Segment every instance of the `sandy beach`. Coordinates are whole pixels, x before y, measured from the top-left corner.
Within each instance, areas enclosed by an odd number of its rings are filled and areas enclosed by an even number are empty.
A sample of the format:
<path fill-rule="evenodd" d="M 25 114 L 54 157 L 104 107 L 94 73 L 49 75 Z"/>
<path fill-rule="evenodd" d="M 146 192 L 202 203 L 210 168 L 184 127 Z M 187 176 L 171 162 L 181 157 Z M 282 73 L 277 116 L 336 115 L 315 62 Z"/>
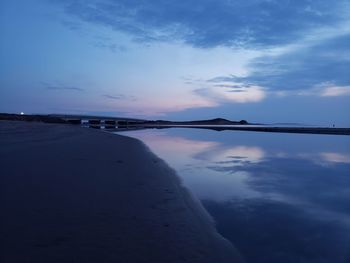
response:
<path fill-rule="evenodd" d="M 239 255 L 231 244 L 217 233 L 213 222 L 201 205 L 182 185 L 175 172 L 160 159 L 148 150 L 146 146 L 138 140 L 101 131 L 61 124 L 50 124 L 9 121 L 0 121 L 0 151 L 1 169 L 0 184 L 1 221 L 0 236 L 2 249 L 0 261 L 4 263 L 17 262 L 241 262 Z"/>

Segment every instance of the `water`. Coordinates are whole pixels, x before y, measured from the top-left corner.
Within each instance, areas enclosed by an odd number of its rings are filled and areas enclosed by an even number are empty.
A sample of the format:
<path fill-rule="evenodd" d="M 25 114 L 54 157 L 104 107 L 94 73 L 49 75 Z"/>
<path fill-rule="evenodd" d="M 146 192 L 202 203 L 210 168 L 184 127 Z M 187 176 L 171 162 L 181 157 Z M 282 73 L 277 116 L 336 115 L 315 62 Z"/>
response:
<path fill-rule="evenodd" d="M 216 222 L 218 231 L 235 245 L 247 262 L 335 262 L 350 262 L 350 136 L 290 134 L 226 131 L 218 132 L 209 130 L 181 129 L 172 129 L 129 131 L 122 134 L 140 139 L 144 142 L 160 157 L 176 170 L 186 186 L 197 196 Z"/>

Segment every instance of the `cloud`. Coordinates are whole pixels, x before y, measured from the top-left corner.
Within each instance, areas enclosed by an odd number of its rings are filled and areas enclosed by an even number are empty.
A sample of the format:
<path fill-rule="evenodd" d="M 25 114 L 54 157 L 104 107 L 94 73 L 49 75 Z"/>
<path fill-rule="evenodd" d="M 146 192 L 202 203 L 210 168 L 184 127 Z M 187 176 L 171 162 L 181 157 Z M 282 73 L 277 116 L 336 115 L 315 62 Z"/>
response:
<path fill-rule="evenodd" d="M 348 32 L 343 32 L 343 35 L 323 39 L 322 41 L 298 45 L 298 48 L 293 48 L 287 49 L 279 54 L 270 54 L 259 57 L 251 61 L 249 65 L 250 70 L 248 75 L 243 77 L 231 75 L 227 76 L 220 76 L 207 80 L 214 83 L 220 81 L 233 85 L 254 85 L 262 87 L 270 91 L 285 95 L 314 95 L 327 97 L 345 95 L 349 94 L 350 78 L 349 70 L 350 66 L 350 31 Z"/>
<path fill-rule="evenodd" d="M 133 96 L 129 96 L 121 94 L 115 95 L 104 94 L 103 97 L 114 100 L 135 100 L 137 99 Z"/>
<path fill-rule="evenodd" d="M 114 53 L 120 51 L 118 52 L 123 52 L 127 49 L 124 46 L 115 44 L 113 43 L 111 44 L 102 42 L 102 41 L 98 42 L 95 42 L 93 45 L 98 48 L 105 49 L 106 49 Z"/>
<path fill-rule="evenodd" d="M 342 86 L 344 87 L 338 86 L 330 86 L 332 87 L 327 87 L 321 92 L 321 96 L 326 97 L 342 96 L 346 95 L 350 95 L 350 86 Z"/>
<path fill-rule="evenodd" d="M 220 46 L 239 48 L 247 50 L 258 50 L 263 55 L 251 61 L 244 76 L 219 76 L 210 80 L 216 85 L 217 90 L 213 86 L 196 88 L 194 93 L 217 102 L 236 102 L 240 103 L 261 101 L 268 95 L 285 96 L 292 95 L 303 95 L 312 94 L 328 97 L 348 94 L 346 86 L 350 86 L 350 75 L 347 71 L 350 67 L 350 3 L 345 0 L 334 1 L 331 5 L 327 0 L 310 1 L 270 0 L 205 0 L 201 1 L 193 0 L 184 1 L 170 0 L 165 1 L 161 0 L 146 1 L 140 0 L 92 0 L 82 1 L 68 0 L 58 1 L 54 1 L 63 6 L 65 13 L 81 23 L 89 23 L 125 33 L 139 43 L 159 41 L 184 43 L 198 48 L 212 48 Z M 124 51 L 124 47 L 119 45 L 114 41 L 96 39 L 93 46 L 113 51 Z M 315 88 L 324 83 L 332 83 L 334 87 L 322 91 Z M 68 23 L 67 27 L 77 26 Z M 194 84 L 188 80 L 186 84 Z"/>
<path fill-rule="evenodd" d="M 292 96 L 309 96 L 328 97 L 337 97 L 342 96 L 342 97 L 350 95 L 350 86 L 336 86 L 331 83 L 326 82 L 307 89 L 286 90 L 276 91 L 269 91 L 270 95 L 274 95 L 279 97 Z"/>
<path fill-rule="evenodd" d="M 266 97 L 266 93 L 263 87 L 255 85 L 251 85 L 247 83 L 237 83 L 232 81 L 232 77 L 219 77 L 211 79 L 205 81 L 199 80 L 192 82 L 193 85 L 201 86 L 201 88 L 194 89 L 193 92 L 198 95 L 205 98 L 211 100 L 217 104 L 228 103 L 249 103 L 260 102 Z"/>
<path fill-rule="evenodd" d="M 170 0 L 166 1 L 160 0 L 147 1 L 137 0 L 97 0 L 81 1 L 65 0 L 56 2 L 64 5 L 65 12 L 84 21 L 108 27 L 120 32 L 125 32 L 138 41 L 180 41 L 197 47 L 234 46 L 272 46 L 291 42 L 303 35 L 310 29 L 320 27 L 326 24 L 332 26 L 344 19 L 347 1 L 338 1 L 330 3 L 325 0 L 314 1 L 304 0 L 299 1 L 281 0 L 277 1 L 271 0 L 253 0 L 249 1 L 241 0 L 232 1 L 228 0 L 190 0 L 186 1 Z"/>
<path fill-rule="evenodd" d="M 53 85 L 49 85 L 44 87 L 49 90 L 60 90 L 65 91 L 63 90 L 74 91 L 84 91 L 84 89 L 79 87 L 71 86 L 63 86 Z"/>
<path fill-rule="evenodd" d="M 128 49 L 123 45 L 120 45 L 113 42 L 111 38 L 99 36 L 95 36 L 94 39 L 93 43 L 92 41 L 93 46 L 99 48 L 108 50 L 114 53 L 119 52 L 124 52 Z"/>
<path fill-rule="evenodd" d="M 73 21 L 69 21 L 65 20 L 61 22 L 63 26 L 64 26 L 73 31 L 81 30 L 82 28 L 82 27 L 81 23 L 80 23 Z"/>
<path fill-rule="evenodd" d="M 265 94 L 264 90 L 260 87 L 256 86 L 249 86 L 251 87 L 230 88 L 221 89 L 219 88 L 203 88 L 195 89 L 193 92 L 203 97 L 210 99 L 215 102 L 220 103 L 230 102 L 239 103 L 259 102 L 265 98 Z"/>

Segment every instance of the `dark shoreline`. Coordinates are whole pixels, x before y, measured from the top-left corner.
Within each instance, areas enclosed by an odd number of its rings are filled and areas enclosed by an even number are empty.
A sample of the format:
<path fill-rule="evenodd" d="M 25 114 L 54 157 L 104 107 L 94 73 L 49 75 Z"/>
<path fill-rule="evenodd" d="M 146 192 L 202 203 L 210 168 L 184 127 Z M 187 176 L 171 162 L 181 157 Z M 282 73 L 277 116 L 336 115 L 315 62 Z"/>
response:
<path fill-rule="evenodd" d="M 232 130 L 243 131 L 268 132 L 285 133 L 313 134 L 338 135 L 350 135 L 350 128 L 320 127 L 289 127 L 267 126 L 263 124 L 258 125 L 242 120 L 238 122 L 219 118 L 211 120 L 187 121 L 183 122 L 163 121 L 150 121 L 125 118 L 104 117 L 77 115 L 22 115 L 16 114 L 0 113 L 0 120 L 13 121 L 41 122 L 48 123 L 55 123 L 75 125 L 80 125 L 84 126 L 81 122 L 82 119 L 95 119 L 90 124 L 84 125 L 89 127 L 99 129 L 107 125 L 108 131 L 113 131 L 123 129 L 147 129 L 154 128 L 158 129 L 173 128 L 184 128 L 207 129 L 218 131 Z M 99 121 L 103 119 L 119 119 L 119 123 L 116 127 L 116 121 L 113 120 L 115 126 L 111 126 L 108 124 L 103 124 Z M 73 117 L 77 119 L 72 120 Z"/>
<path fill-rule="evenodd" d="M 311 134 L 339 135 L 350 135 L 350 128 L 338 128 L 316 127 L 275 127 L 263 126 L 259 127 L 255 126 L 222 126 L 216 125 L 218 126 L 198 125 L 156 125 L 158 126 L 146 125 L 148 126 L 141 126 L 146 129 L 151 128 L 159 129 L 174 128 L 185 128 L 206 129 L 220 131 L 230 130 L 245 131 L 265 132 L 288 133 Z M 133 128 L 142 127 L 138 125 L 130 126 L 130 128 L 133 127 Z"/>

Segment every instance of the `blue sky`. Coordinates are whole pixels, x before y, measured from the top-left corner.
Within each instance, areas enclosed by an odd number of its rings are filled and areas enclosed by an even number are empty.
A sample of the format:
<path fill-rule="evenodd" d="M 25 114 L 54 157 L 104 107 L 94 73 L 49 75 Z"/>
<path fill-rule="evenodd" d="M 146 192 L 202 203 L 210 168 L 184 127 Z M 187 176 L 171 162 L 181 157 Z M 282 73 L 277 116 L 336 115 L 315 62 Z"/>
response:
<path fill-rule="evenodd" d="M 31 0 L 27 1 L 11 0 L 1 0 L 0 5 L 0 111 L 5 112 L 94 114 L 137 117 L 153 119 L 193 119 L 219 117 L 235 119 L 246 119 L 253 122 L 293 122 L 328 125 L 350 126 L 350 2 L 346 0 L 331 1 L 323 0 L 200 0 L 177 1 L 173 0 Z"/>

